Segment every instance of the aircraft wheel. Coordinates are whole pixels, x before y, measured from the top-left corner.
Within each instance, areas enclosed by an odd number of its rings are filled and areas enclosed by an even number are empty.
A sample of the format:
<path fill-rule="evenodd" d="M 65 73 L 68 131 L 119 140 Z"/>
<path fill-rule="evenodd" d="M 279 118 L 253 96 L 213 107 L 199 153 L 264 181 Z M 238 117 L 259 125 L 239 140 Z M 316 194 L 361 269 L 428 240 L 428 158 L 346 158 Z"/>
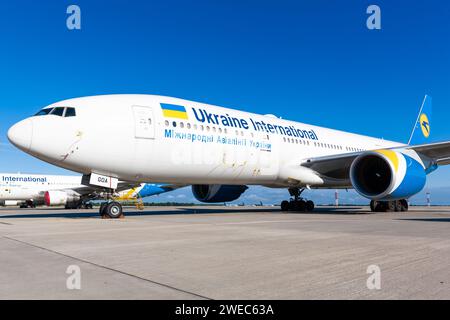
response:
<path fill-rule="evenodd" d="M 370 203 L 370 208 L 372 212 L 376 212 L 376 210 L 377 202 L 373 200 L 371 200 Z"/>
<path fill-rule="evenodd" d="M 394 202 L 395 212 L 400 212 L 402 207 L 401 201 L 399 200 L 395 200 L 397 201 L 392 201 Z"/>
<path fill-rule="evenodd" d="M 313 201 L 309 200 L 306 203 L 306 209 L 308 212 L 312 212 L 313 211 L 315 206 Z"/>
<path fill-rule="evenodd" d="M 99 210 L 99 212 L 100 216 L 104 216 L 105 214 L 105 210 L 104 210 L 108 204 L 109 203 L 105 202 L 101 204 Z"/>
<path fill-rule="evenodd" d="M 108 204 L 107 205 L 104 209 L 104 214 L 110 218 L 112 219 L 116 219 L 122 217 L 123 213 L 123 209 L 121 204 L 116 202 L 112 202 Z"/>
<path fill-rule="evenodd" d="M 281 209 L 284 213 L 285 212 L 289 211 L 290 206 L 289 201 L 285 201 L 287 200 L 281 202 Z"/>
<path fill-rule="evenodd" d="M 384 202 L 374 201 L 374 206 L 375 212 L 382 212 L 386 211 L 386 206 Z"/>
<path fill-rule="evenodd" d="M 299 200 L 294 203 L 294 210 L 300 212 L 304 212 L 306 208 L 306 202 L 303 200 Z"/>
<path fill-rule="evenodd" d="M 408 211 L 408 204 L 407 200 L 404 199 L 400 200 L 400 202 L 401 206 L 400 211 L 404 212 Z"/>
<path fill-rule="evenodd" d="M 386 208 L 388 212 L 392 212 L 396 211 L 396 205 L 395 201 L 387 201 L 386 206 Z"/>

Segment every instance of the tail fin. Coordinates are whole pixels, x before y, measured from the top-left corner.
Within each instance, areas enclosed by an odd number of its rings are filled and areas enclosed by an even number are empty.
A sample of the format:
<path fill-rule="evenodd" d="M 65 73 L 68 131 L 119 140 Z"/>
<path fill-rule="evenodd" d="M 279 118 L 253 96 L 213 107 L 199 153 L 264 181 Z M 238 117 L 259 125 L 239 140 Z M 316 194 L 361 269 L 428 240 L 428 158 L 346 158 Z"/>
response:
<path fill-rule="evenodd" d="M 410 137 L 408 143 L 409 145 L 414 144 L 412 145 L 424 144 L 429 142 L 431 135 L 430 136 L 431 131 L 432 103 L 432 98 L 426 94 L 420 109 Z"/>

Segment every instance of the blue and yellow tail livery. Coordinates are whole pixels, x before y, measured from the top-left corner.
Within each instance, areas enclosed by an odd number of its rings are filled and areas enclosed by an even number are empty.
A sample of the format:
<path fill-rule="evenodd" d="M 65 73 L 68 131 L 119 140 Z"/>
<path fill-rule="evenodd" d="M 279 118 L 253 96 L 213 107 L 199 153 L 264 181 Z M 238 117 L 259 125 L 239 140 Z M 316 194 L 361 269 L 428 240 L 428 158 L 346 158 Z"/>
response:
<path fill-rule="evenodd" d="M 425 144 L 430 142 L 431 132 L 431 127 L 432 105 L 432 97 L 425 95 L 423 102 L 420 109 L 408 143 L 410 145 L 414 145 Z"/>
<path fill-rule="evenodd" d="M 188 115 L 184 106 L 171 104 L 166 104 L 162 103 L 159 105 L 161 105 L 163 112 L 164 117 L 176 118 L 181 119 L 188 120 Z"/>

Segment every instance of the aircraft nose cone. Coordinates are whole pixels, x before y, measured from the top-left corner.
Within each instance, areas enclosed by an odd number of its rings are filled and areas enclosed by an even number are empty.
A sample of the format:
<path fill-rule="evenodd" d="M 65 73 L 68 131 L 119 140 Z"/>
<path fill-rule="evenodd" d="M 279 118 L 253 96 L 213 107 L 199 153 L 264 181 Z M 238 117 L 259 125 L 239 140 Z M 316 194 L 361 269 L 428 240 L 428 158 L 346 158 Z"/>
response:
<path fill-rule="evenodd" d="M 33 124 L 31 119 L 26 119 L 17 123 L 10 128 L 7 135 L 10 142 L 18 148 L 26 152 L 30 151 L 32 141 L 33 129 Z"/>

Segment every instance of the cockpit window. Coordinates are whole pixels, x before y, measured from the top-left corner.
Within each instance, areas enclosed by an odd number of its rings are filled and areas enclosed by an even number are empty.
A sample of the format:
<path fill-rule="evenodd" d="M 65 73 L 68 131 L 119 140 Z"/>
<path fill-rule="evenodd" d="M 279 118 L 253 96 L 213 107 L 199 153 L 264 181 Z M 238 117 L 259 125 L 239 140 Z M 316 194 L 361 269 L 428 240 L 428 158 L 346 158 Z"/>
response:
<path fill-rule="evenodd" d="M 76 115 L 76 109 L 72 107 L 55 107 L 53 108 L 48 108 L 40 110 L 39 112 L 35 114 L 35 116 L 39 116 L 52 115 L 64 117 L 75 117 Z"/>
<path fill-rule="evenodd" d="M 45 108 L 47 109 L 43 109 L 39 111 L 39 112 L 34 115 L 36 116 L 42 116 L 47 115 L 54 109 L 52 108 Z"/>
<path fill-rule="evenodd" d="M 56 109 L 55 107 L 51 113 L 50 113 L 51 115 L 60 116 L 62 117 L 64 113 L 65 108 L 63 107 L 56 107 Z"/>
<path fill-rule="evenodd" d="M 76 113 L 75 108 L 69 107 L 67 107 L 66 110 L 65 117 L 75 117 L 76 115 Z"/>

